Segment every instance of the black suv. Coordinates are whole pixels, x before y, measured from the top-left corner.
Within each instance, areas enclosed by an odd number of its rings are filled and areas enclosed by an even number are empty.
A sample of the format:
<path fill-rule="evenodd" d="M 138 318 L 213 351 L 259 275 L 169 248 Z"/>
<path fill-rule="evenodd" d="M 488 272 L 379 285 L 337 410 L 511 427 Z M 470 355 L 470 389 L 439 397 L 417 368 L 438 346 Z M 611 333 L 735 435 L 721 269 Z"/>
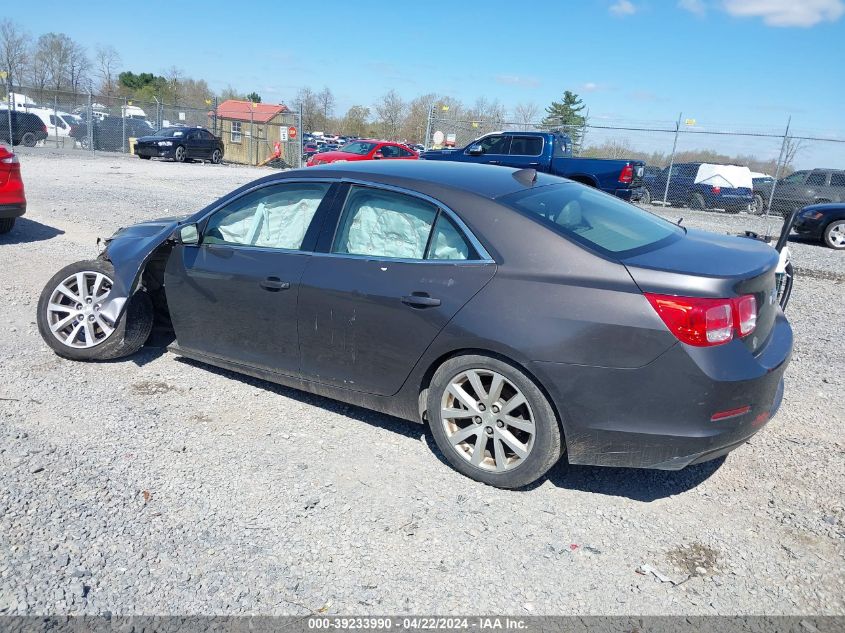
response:
<path fill-rule="evenodd" d="M 43 121 L 35 114 L 13 110 L 3 109 L 0 113 L 0 141 L 10 142 L 14 145 L 35 146 L 37 142 L 47 139 L 47 128 Z M 11 113 L 12 140 L 9 137 L 9 117 Z"/>
<path fill-rule="evenodd" d="M 777 181 L 772 202 L 772 211 L 786 215 L 796 208 L 802 208 L 808 205 L 814 204 L 845 201 L 845 170 L 825 169 L 813 169 L 797 171 L 788 176 Z M 772 183 L 760 183 L 759 192 L 767 203 L 771 193 Z M 755 193 L 758 192 L 758 186 L 755 182 Z"/>

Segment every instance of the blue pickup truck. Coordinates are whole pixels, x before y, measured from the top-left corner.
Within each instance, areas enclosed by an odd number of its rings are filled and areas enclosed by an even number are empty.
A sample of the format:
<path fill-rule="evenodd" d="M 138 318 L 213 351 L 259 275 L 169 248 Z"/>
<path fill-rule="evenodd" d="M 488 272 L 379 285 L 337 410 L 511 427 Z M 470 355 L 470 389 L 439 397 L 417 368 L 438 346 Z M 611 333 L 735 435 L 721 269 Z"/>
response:
<path fill-rule="evenodd" d="M 572 141 L 567 135 L 556 132 L 532 132 L 508 131 L 488 134 L 473 141 L 464 148 L 431 150 L 422 153 L 421 158 L 427 160 L 441 160 L 498 165 L 520 168 L 529 168 L 563 177 L 595 187 L 626 200 L 637 200 L 641 192 L 642 179 L 645 166 L 643 160 L 576 158 L 572 156 Z"/>

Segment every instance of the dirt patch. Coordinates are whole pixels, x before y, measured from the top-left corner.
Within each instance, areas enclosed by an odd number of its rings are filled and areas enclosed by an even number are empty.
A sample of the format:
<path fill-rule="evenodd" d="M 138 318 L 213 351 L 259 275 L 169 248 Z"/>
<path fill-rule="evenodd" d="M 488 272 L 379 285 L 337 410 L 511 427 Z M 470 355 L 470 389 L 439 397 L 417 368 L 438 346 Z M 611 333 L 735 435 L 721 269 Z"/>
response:
<path fill-rule="evenodd" d="M 718 561 L 718 551 L 703 544 L 694 542 L 692 544 L 681 546 L 669 551 L 667 555 L 668 559 L 677 567 L 690 575 L 703 575 L 707 573 L 712 573 Z"/>
<path fill-rule="evenodd" d="M 139 395 L 146 396 L 160 395 L 175 390 L 175 388 L 167 383 L 161 381 L 145 380 L 133 384 L 131 388 L 134 393 Z"/>

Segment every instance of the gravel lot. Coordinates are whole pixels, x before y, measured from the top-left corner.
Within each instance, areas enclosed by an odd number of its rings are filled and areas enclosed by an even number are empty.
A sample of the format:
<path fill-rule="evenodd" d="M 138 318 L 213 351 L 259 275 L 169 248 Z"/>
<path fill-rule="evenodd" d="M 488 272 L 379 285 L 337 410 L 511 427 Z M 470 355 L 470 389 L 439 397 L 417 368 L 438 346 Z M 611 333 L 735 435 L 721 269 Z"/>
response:
<path fill-rule="evenodd" d="M 797 337 L 782 411 L 763 431 L 725 460 L 672 473 L 558 465 L 543 482 L 526 491 L 504 492 L 475 483 L 448 469 L 422 426 L 179 359 L 153 346 L 128 360 L 101 364 L 72 363 L 54 356 L 37 334 L 35 310 L 40 288 L 61 265 L 96 255 L 95 239 L 135 221 L 194 210 L 265 171 L 230 166 L 184 165 L 34 148 L 20 152 L 29 201 L 28 213 L 0 243 L 0 315 L 4 328 L 0 356 L 0 614 L 304 614 L 324 608 L 328 613 L 694 614 L 845 614 L 845 442 L 843 434 L 845 256 L 815 244 L 793 243 L 794 261 L 800 272 L 788 311 Z M 716 231 L 764 230 L 766 219 L 673 209 L 666 216 Z M 679 584 L 636 572 L 647 564 Z"/>

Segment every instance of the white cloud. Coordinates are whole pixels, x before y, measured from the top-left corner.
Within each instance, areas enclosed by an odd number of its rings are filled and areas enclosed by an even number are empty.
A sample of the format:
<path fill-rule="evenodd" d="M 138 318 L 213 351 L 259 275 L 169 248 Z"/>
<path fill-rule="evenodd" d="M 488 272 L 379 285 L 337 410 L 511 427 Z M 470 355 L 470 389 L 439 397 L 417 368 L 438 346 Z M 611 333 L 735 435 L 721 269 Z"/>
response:
<path fill-rule="evenodd" d="M 588 93 L 590 92 L 594 92 L 600 89 L 599 85 L 593 82 L 587 82 L 581 86 L 581 90 Z"/>
<path fill-rule="evenodd" d="M 532 77 L 516 75 L 509 75 L 499 75 L 495 77 L 496 82 L 505 85 L 519 86 L 526 88 L 534 88 L 540 85 L 540 81 L 536 78 Z"/>
<path fill-rule="evenodd" d="M 703 0 L 678 0 L 678 6 L 683 9 L 698 16 L 703 16 L 706 12 L 706 7 Z"/>
<path fill-rule="evenodd" d="M 766 25 L 779 27 L 809 27 L 824 21 L 834 22 L 845 14 L 845 3 L 841 0 L 723 0 L 723 7 L 729 14 L 739 17 L 761 17 Z"/>
<path fill-rule="evenodd" d="M 638 10 L 630 0 L 618 0 L 613 4 L 611 5 L 609 9 L 611 13 L 617 16 L 625 16 L 633 14 Z"/>

